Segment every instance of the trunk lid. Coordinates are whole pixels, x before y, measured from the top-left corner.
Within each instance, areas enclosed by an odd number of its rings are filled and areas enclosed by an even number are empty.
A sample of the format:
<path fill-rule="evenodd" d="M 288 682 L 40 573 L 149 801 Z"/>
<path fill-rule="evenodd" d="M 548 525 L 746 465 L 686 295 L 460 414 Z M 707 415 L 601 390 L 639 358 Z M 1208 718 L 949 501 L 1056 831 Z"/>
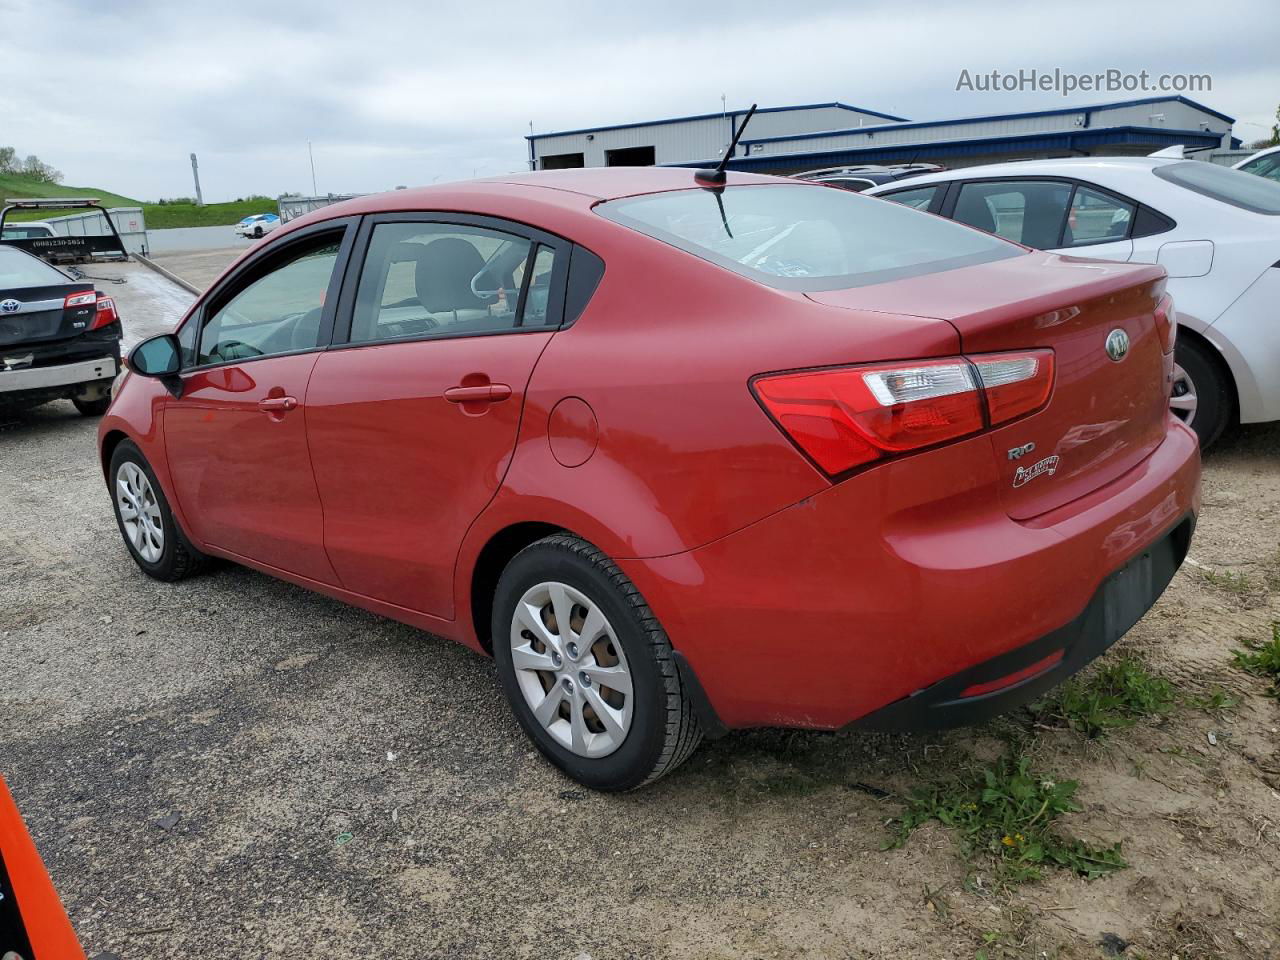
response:
<path fill-rule="evenodd" d="M 1082 497 L 1114 480 L 1146 458 L 1163 441 L 1168 417 L 1168 384 L 1173 362 L 1164 352 L 1153 314 L 1164 288 L 1164 270 L 1155 266 L 1111 263 L 1032 252 L 1026 256 L 868 287 L 809 294 L 817 302 L 854 309 L 902 313 L 947 320 L 958 330 L 965 355 L 1043 348 L 1054 350 L 1055 382 L 1049 402 L 1041 411 L 992 430 L 988 437 L 1000 476 L 1002 501 L 1012 519 L 1027 520 Z M 1108 354 L 1108 337 L 1127 341 L 1127 349 L 1118 361 Z"/>
<path fill-rule="evenodd" d="M 70 282 L 66 283 L 0 289 L 0 347 L 16 347 L 31 343 L 75 337 L 87 330 L 93 321 L 96 308 L 94 304 L 63 310 L 64 299 L 72 293 L 93 292 L 93 283 Z"/>

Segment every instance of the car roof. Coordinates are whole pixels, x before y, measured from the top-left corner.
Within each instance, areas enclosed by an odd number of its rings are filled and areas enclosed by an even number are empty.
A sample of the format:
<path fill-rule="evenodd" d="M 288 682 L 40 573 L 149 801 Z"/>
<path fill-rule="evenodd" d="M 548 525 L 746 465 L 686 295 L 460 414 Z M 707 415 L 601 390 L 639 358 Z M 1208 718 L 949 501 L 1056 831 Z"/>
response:
<path fill-rule="evenodd" d="M 868 190 L 872 194 L 880 192 L 880 187 L 916 187 L 938 182 L 994 177 L 1011 177 L 1056 175 L 1070 177 L 1085 177 L 1088 172 L 1108 172 L 1133 175 L 1169 164 L 1187 162 L 1183 159 L 1148 157 L 1078 157 L 1072 158 L 1026 160 L 967 167 L 916 175 Z"/>
<path fill-rule="evenodd" d="M 343 212 L 350 214 L 373 212 L 386 209 L 389 199 L 397 209 L 431 209 L 436 205 L 435 198 L 448 194 L 510 193 L 512 188 L 529 196 L 550 189 L 584 196 L 598 201 L 642 194 L 697 187 L 694 168 L 660 167 L 607 167 L 603 168 L 582 168 L 510 174 L 488 178 L 392 191 L 355 198 L 342 203 Z M 726 185 L 796 182 L 783 178 L 728 171 Z"/>
<path fill-rule="evenodd" d="M 1243 158 L 1232 166 L 1238 167 L 1255 159 L 1280 152 L 1280 145 L 1260 149 Z"/>

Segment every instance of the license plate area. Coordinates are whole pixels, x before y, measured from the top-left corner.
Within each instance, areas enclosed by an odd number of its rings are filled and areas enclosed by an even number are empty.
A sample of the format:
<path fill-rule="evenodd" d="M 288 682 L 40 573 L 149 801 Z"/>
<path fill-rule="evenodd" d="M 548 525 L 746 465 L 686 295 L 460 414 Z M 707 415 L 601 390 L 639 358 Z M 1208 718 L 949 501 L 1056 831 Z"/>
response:
<path fill-rule="evenodd" d="M 1166 536 L 1152 545 L 1107 580 L 1103 592 L 1103 611 L 1105 639 L 1108 644 L 1116 640 L 1134 626 L 1150 608 L 1168 583 L 1181 558 L 1175 558 L 1173 536 Z"/>

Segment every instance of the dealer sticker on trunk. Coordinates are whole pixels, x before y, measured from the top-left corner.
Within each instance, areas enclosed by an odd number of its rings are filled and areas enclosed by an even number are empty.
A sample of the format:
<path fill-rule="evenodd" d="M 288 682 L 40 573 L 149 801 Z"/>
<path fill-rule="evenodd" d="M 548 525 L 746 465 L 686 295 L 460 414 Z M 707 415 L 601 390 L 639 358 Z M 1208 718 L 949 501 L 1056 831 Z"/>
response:
<path fill-rule="evenodd" d="M 1017 488 L 1044 474 L 1054 475 L 1061 459 L 1058 455 L 1051 455 L 1028 467 L 1017 467 L 1012 486 Z"/>

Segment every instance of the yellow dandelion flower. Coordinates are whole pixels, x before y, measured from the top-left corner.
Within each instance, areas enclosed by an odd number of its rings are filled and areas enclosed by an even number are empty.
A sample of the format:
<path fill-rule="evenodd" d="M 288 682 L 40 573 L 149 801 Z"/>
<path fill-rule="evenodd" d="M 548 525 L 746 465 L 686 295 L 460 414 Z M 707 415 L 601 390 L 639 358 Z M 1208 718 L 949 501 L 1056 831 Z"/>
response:
<path fill-rule="evenodd" d="M 1009 835 L 1004 835 L 1001 841 L 1003 845 L 1012 847 L 1014 845 L 1014 841 Z"/>

